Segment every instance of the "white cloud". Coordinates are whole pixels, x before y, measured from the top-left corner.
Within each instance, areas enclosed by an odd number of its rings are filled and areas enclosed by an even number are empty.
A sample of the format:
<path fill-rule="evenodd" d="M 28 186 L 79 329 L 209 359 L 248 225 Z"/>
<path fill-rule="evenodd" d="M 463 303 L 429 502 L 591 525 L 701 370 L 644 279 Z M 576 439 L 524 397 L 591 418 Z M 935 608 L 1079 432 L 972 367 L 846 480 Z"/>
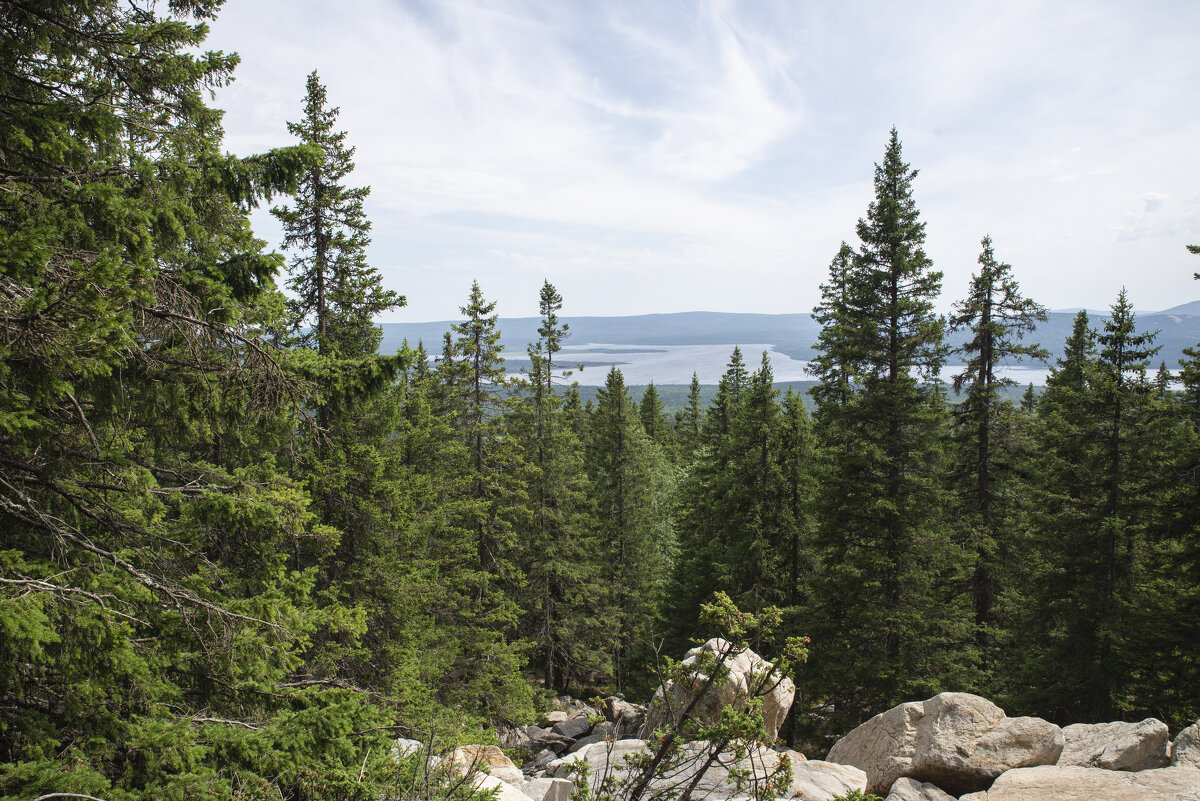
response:
<path fill-rule="evenodd" d="M 784 312 L 810 309 L 830 258 L 870 201 L 870 177 L 892 124 L 899 126 L 907 157 L 920 171 L 915 196 L 929 225 L 927 249 L 946 274 L 946 306 L 965 286 L 983 233 L 990 231 L 1032 295 L 1051 306 L 1105 306 L 1125 282 L 1140 307 L 1171 304 L 1193 292 L 1186 242 L 1200 241 L 1196 193 L 1200 113 L 1185 102 L 1200 75 L 1191 47 L 1200 8 L 1172 3 L 1067 3 L 803 5 L 779 0 L 745 3 L 699 0 L 688 3 L 364 0 L 352 8 L 311 0 L 228 0 L 209 44 L 243 54 L 237 83 L 219 94 L 232 149 L 246 154 L 288 142 L 283 122 L 299 115 L 305 74 L 317 67 L 357 151 L 354 181 L 372 185 L 373 260 L 411 303 L 398 319 L 450 317 L 477 276 L 507 314 L 532 314 L 542 276 L 558 283 L 571 313 L 625 313 L 698 309 Z"/>

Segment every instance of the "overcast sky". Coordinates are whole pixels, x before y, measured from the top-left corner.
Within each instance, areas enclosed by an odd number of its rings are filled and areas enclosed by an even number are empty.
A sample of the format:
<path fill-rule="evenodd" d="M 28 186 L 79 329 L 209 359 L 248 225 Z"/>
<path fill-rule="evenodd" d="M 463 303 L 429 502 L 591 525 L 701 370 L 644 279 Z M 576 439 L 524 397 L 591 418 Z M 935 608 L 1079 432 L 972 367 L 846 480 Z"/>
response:
<path fill-rule="evenodd" d="M 1183 246 L 1200 240 L 1200 2 L 896 2 L 500 0 L 496 2 L 381 0 L 227 0 L 206 44 L 242 55 L 234 84 L 217 92 L 215 106 L 225 109 L 226 147 L 241 155 L 291 143 L 284 122 L 300 118 L 306 75 L 316 68 L 357 154 L 352 185 L 370 185 L 371 261 L 410 304 L 384 320 L 421 321 L 455 318 L 475 278 L 503 316 L 534 316 L 543 278 L 558 286 L 568 315 L 615 315 L 696 310 L 777 313 L 811 311 L 831 259 L 872 199 L 872 175 L 895 124 L 907 159 L 920 172 L 913 192 L 927 226 L 926 251 L 944 274 L 942 310 L 965 293 L 983 234 L 991 233 L 998 256 L 1011 263 L 1027 295 L 1050 307 L 1107 307 L 1124 284 L 1136 308 L 1153 311 L 1200 298 L 1200 260 Z M 262 210 L 254 216 L 259 235 L 277 246 L 279 231 Z"/>

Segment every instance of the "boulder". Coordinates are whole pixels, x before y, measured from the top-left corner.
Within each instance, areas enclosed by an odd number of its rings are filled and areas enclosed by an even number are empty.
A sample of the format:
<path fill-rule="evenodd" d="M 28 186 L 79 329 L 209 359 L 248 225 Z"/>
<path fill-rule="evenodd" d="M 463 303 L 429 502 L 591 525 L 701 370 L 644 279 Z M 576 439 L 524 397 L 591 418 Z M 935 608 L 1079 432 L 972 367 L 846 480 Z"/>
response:
<path fill-rule="evenodd" d="M 605 720 L 616 725 L 618 734 L 634 734 L 640 729 L 646 716 L 646 708 L 637 704 L 632 704 L 625 700 L 614 695 L 611 695 L 600 702 L 600 711 L 604 716 Z"/>
<path fill-rule="evenodd" d="M 474 772 L 487 773 L 509 784 L 520 786 L 524 782 L 524 777 L 520 769 L 496 746 L 469 745 L 457 748 L 448 755 L 442 764 L 449 771 L 462 775 Z"/>
<path fill-rule="evenodd" d="M 1169 731 L 1166 724 L 1156 719 L 1147 719 L 1137 723 L 1116 722 L 1093 724 L 1073 724 L 1063 728 L 1064 749 L 1056 764 L 1063 766 L 1095 767 L 1111 770 L 1137 771 L 1165 767 L 1170 763 L 1168 748 Z"/>
<path fill-rule="evenodd" d="M 1063 739 L 1060 727 L 1037 718 L 1008 718 L 1000 708 L 984 698 L 966 693 L 943 693 L 925 701 L 902 704 L 872 718 L 835 743 L 827 757 L 827 761 L 853 765 L 867 772 L 869 794 L 886 795 L 897 778 L 908 777 L 932 783 L 954 795 L 985 789 L 1004 771 L 1019 767 L 1054 764 L 1062 751 Z"/>
<path fill-rule="evenodd" d="M 546 713 L 546 718 L 549 723 L 552 724 L 564 721 L 568 719 L 568 713 L 561 710 L 554 710 Z"/>
<path fill-rule="evenodd" d="M 419 740 L 404 738 L 399 738 L 394 741 L 391 751 L 392 758 L 396 760 L 402 759 L 423 749 L 423 745 Z"/>
<path fill-rule="evenodd" d="M 627 776 L 628 772 L 624 770 L 624 760 L 630 754 L 643 752 L 647 749 L 645 741 L 637 739 L 615 741 L 611 743 L 594 743 L 574 753 L 555 760 L 546 767 L 547 775 L 558 778 L 569 778 L 578 767 L 578 763 L 587 763 L 589 770 L 589 778 L 593 782 L 610 772 L 617 776 L 619 780 Z"/>
<path fill-rule="evenodd" d="M 575 792 L 576 788 L 574 782 L 565 779 L 553 778 L 536 778 L 525 781 L 521 787 L 522 792 L 534 801 L 570 801 L 571 797 Z"/>
<path fill-rule="evenodd" d="M 850 765 L 843 765 L 817 760 L 806 760 L 797 754 L 792 758 L 793 778 L 788 796 L 799 801 L 828 801 L 839 796 L 845 796 L 855 790 L 862 792 L 866 789 L 867 777 L 863 771 Z"/>
<path fill-rule="evenodd" d="M 627 765 L 626 758 L 631 754 L 644 754 L 650 752 L 644 740 L 631 739 L 597 743 L 587 746 L 575 753 L 556 760 L 546 767 L 550 776 L 561 778 L 575 777 L 583 764 L 588 766 L 588 779 L 593 791 L 597 790 L 606 776 L 611 776 L 619 783 L 632 778 L 634 773 Z M 780 755 L 771 749 L 756 744 L 748 755 L 739 760 L 722 760 L 715 763 L 702 774 L 694 792 L 694 797 L 712 801 L 748 795 L 746 786 L 739 787 L 729 782 L 732 772 L 746 771 L 762 779 L 779 765 Z M 683 754 L 677 769 L 651 782 L 648 789 L 651 795 L 687 785 L 695 778 L 697 767 L 706 754 L 708 742 L 685 743 L 682 747 Z M 832 794 L 813 798 L 832 798 Z"/>
<path fill-rule="evenodd" d="M 543 733 L 536 737 L 531 737 L 530 746 L 536 749 L 549 749 L 558 754 L 566 752 L 574 740 L 551 731 L 541 730 Z"/>
<path fill-rule="evenodd" d="M 592 726 L 591 735 L 600 735 L 604 737 L 612 737 L 612 739 L 621 739 L 617 736 L 619 727 L 618 724 L 605 720 L 597 723 Z"/>
<path fill-rule="evenodd" d="M 955 801 L 955 797 L 948 794 L 932 783 L 923 782 L 907 777 L 903 777 L 896 780 L 884 801 Z"/>
<path fill-rule="evenodd" d="M 538 753 L 531 759 L 522 765 L 522 770 L 523 774 L 536 774 L 546 769 L 549 764 L 559 757 L 553 750 L 545 749 Z"/>
<path fill-rule="evenodd" d="M 527 727 L 516 726 L 512 728 L 502 728 L 497 731 L 498 740 L 502 748 L 507 749 L 515 749 L 524 747 L 530 745 L 530 738 L 526 730 Z"/>
<path fill-rule="evenodd" d="M 577 739 L 587 734 L 591 728 L 591 723 L 588 717 L 584 714 L 579 714 L 566 720 L 555 723 L 551 729 L 552 732 L 566 738 L 573 740 Z"/>
<path fill-rule="evenodd" d="M 693 716 L 705 723 L 716 723 L 720 718 L 722 709 L 728 706 L 740 711 L 744 710 L 752 692 L 760 687 L 769 664 L 750 649 L 727 658 L 725 665 L 729 672 L 728 680 L 720 686 L 714 686 L 707 690 L 693 711 Z M 683 709 L 691 700 L 694 692 L 707 683 L 708 677 L 697 670 L 692 673 L 690 685 L 686 687 L 670 683 L 656 691 L 638 735 L 647 739 L 657 728 L 674 723 Z M 761 710 L 768 740 L 774 740 L 791 706 L 795 693 L 794 683 L 787 676 L 770 683 L 771 689 L 762 698 Z M 688 652 L 681 664 L 686 667 L 698 664 L 703 652 L 719 654 L 731 648 L 731 644 L 721 638 L 714 638 Z"/>
<path fill-rule="evenodd" d="M 1188 766 L 1200 768 L 1200 719 L 1197 722 L 1180 731 L 1170 748 L 1172 766 Z"/>
<path fill-rule="evenodd" d="M 587 746 L 595 743 L 604 741 L 606 739 L 605 735 L 597 733 L 593 733 L 574 742 L 568 749 L 568 753 L 573 753 Z"/>
<path fill-rule="evenodd" d="M 479 772 L 473 775 L 473 785 L 478 789 L 484 791 L 495 790 L 494 801 L 531 801 L 531 799 L 516 786 L 502 781 L 495 776 Z"/>
<path fill-rule="evenodd" d="M 1053 765 L 1014 769 L 999 776 L 987 792 L 963 796 L 959 801 L 1200 801 L 1200 768 L 1177 766 L 1133 772 L 1074 766 Z"/>

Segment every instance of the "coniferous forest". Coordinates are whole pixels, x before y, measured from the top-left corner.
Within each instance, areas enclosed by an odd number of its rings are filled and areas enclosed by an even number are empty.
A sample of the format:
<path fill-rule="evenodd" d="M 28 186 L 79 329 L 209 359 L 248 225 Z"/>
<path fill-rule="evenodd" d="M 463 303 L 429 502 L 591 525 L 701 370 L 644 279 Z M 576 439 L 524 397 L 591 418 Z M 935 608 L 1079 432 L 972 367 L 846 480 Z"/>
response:
<path fill-rule="evenodd" d="M 874 199 L 831 262 L 814 312 L 821 324 L 811 416 L 798 394 L 776 390 L 767 357 L 734 349 L 711 405 L 694 382 L 688 406 L 667 411 L 652 386 L 636 403 L 615 366 L 594 400 L 582 401 L 559 352 L 570 333 L 558 316 L 570 303 L 546 280 L 538 299 L 542 323 L 520 379 L 508 377 L 486 278 L 463 290 L 462 320 L 440 340 L 379 354 L 378 314 L 406 304 L 365 258 L 371 234 L 351 142 L 317 73 L 299 77 L 288 146 L 245 159 L 222 151 L 221 113 L 205 104 L 210 89 L 230 81 L 237 56 L 202 50 L 217 0 L 12 2 L 0 6 L 0 796 L 20 798 L 67 792 L 105 798 L 384 798 L 397 779 L 389 745 L 400 734 L 480 743 L 501 722 L 529 722 L 554 694 L 649 696 L 658 662 L 711 635 L 698 621 L 700 607 L 721 590 L 747 613 L 779 607 L 784 635 L 809 638 L 807 662 L 796 668 L 797 702 L 780 736 L 815 752 L 880 710 L 944 690 L 976 691 L 1016 714 L 1069 722 L 1159 717 L 1175 730 L 1200 718 L 1200 349 L 1188 351 L 1177 375 L 1159 363 L 1153 332 L 1140 330 L 1124 290 L 1101 326 L 1081 313 L 1045 388 L 1016 404 L 996 368 L 1045 355 L 1029 334 L 1044 314 L 985 235 L 970 286 L 947 286 L 924 250 L 925 229 L 898 133 L 893 129 L 874 172 Z M 247 215 L 268 206 L 286 232 L 282 244 L 256 239 Z M 966 333 L 961 372 L 941 382 L 951 332 Z M 934 311 L 939 297 L 960 297 L 948 318 Z"/>

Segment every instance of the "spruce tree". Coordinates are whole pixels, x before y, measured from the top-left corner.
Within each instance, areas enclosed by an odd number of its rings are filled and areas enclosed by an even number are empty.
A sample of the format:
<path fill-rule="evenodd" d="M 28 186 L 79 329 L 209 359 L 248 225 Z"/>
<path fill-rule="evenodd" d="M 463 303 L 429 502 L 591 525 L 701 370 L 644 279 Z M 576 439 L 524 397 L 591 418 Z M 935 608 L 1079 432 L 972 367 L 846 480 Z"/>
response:
<path fill-rule="evenodd" d="M 830 303 L 819 352 L 827 361 L 816 396 L 826 459 L 824 464 L 820 536 L 825 551 L 815 631 L 813 685 L 837 705 L 838 712 L 854 722 L 906 699 L 961 683 L 970 660 L 964 600 L 957 588 L 964 566 L 958 551 L 952 547 L 941 512 L 948 504 L 941 483 L 942 440 L 946 414 L 943 394 L 936 379 L 944 357 L 944 322 L 932 309 L 942 281 L 923 251 L 925 233 L 911 190 L 916 173 L 903 160 L 898 136 L 894 128 L 882 163 L 875 169 L 875 198 L 856 228 L 861 243 L 843 277 L 831 282 L 837 303 Z"/>
<path fill-rule="evenodd" d="M 296 427 L 305 385 L 289 355 L 272 349 L 262 334 L 282 324 L 273 279 L 281 263 L 251 233 L 246 208 L 293 188 L 312 153 L 297 147 L 239 160 L 221 151 L 220 112 L 204 105 L 204 94 L 228 81 L 237 57 L 200 49 L 217 2 L 155 3 L 100 1 L 83 4 L 6 4 L 0 14 L 0 87 L 5 121 L 0 139 L 0 273 L 5 277 L 0 309 L 6 332 L 0 352 L 0 676 L 0 796 L 24 798 L 70 795 L 135 799 L 233 796 L 240 792 L 283 798 L 357 792 L 380 795 L 391 716 L 360 692 L 310 682 L 305 672 L 311 633 L 332 626 L 351 639 L 362 632 L 353 612 L 334 620 L 314 603 L 311 574 L 302 572 L 297 553 L 327 550 L 335 534 L 314 515 L 307 493 L 278 469 L 274 456 Z M 275 736 L 320 727 L 321 737 Z"/>
<path fill-rule="evenodd" d="M 532 665 L 541 671 L 545 687 L 566 691 L 572 678 L 585 682 L 609 674 L 604 623 L 595 612 L 594 598 L 603 592 L 599 579 L 598 546 L 588 525 L 591 509 L 583 461 L 583 447 L 570 422 L 564 419 L 562 400 L 554 382 L 553 359 L 567 336 L 567 326 L 557 319 L 563 298 L 547 280 L 540 293 L 539 307 L 542 316 L 538 341 L 527 346 L 531 365 L 522 394 L 516 399 L 506 418 L 506 435 L 518 441 L 529 467 L 528 500 L 531 521 L 525 534 L 520 537 L 521 567 L 526 583 L 522 595 L 525 618 L 522 629 L 533 644 Z"/>
<path fill-rule="evenodd" d="M 656 496 L 669 495 L 671 487 L 655 480 L 656 470 L 665 470 L 668 466 L 655 459 L 656 450 L 646 437 L 635 404 L 627 391 L 621 371 L 614 366 L 607 375 L 605 386 L 598 391 L 595 411 L 592 415 L 588 460 L 596 506 L 596 535 L 604 547 L 601 575 L 607 588 L 604 597 L 606 615 L 616 632 L 610 648 L 618 688 L 633 687 L 646 680 L 653 643 L 654 625 L 670 571 L 673 546 L 665 500 L 656 503 Z"/>
<path fill-rule="evenodd" d="M 965 547 L 974 554 L 972 592 L 975 623 L 975 637 L 985 672 L 995 665 L 994 645 L 1005 637 L 995 609 L 1001 585 L 1010 586 L 1014 577 L 1004 572 L 1020 549 L 1011 535 L 1022 528 L 1018 509 L 1009 500 L 1020 496 L 1014 467 L 1027 456 L 1016 449 L 1024 441 L 1016 432 L 1019 423 L 1011 403 L 1000 396 L 1004 388 L 1017 385 L 1013 379 L 997 375 L 997 368 L 1029 358 L 1044 359 L 1048 353 L 1037 344 L 1020 341 L 1047 317 L 1044 308 L 1022 296 L 1009 264 L 995 260 L 991 239 L 987 235 L 981 240 L 980 271 L 973 277 L 966 300 L 957 303 L 951 321 L 954 330 L 967 330 L 972 338 L 959 349 L 966 360 L 965 369 L 953 378 L 954 392 L 964 399 L 954 406 L 952 436 L 954 446 L 952 478 L 958 498 L 958 516 Z"/>

